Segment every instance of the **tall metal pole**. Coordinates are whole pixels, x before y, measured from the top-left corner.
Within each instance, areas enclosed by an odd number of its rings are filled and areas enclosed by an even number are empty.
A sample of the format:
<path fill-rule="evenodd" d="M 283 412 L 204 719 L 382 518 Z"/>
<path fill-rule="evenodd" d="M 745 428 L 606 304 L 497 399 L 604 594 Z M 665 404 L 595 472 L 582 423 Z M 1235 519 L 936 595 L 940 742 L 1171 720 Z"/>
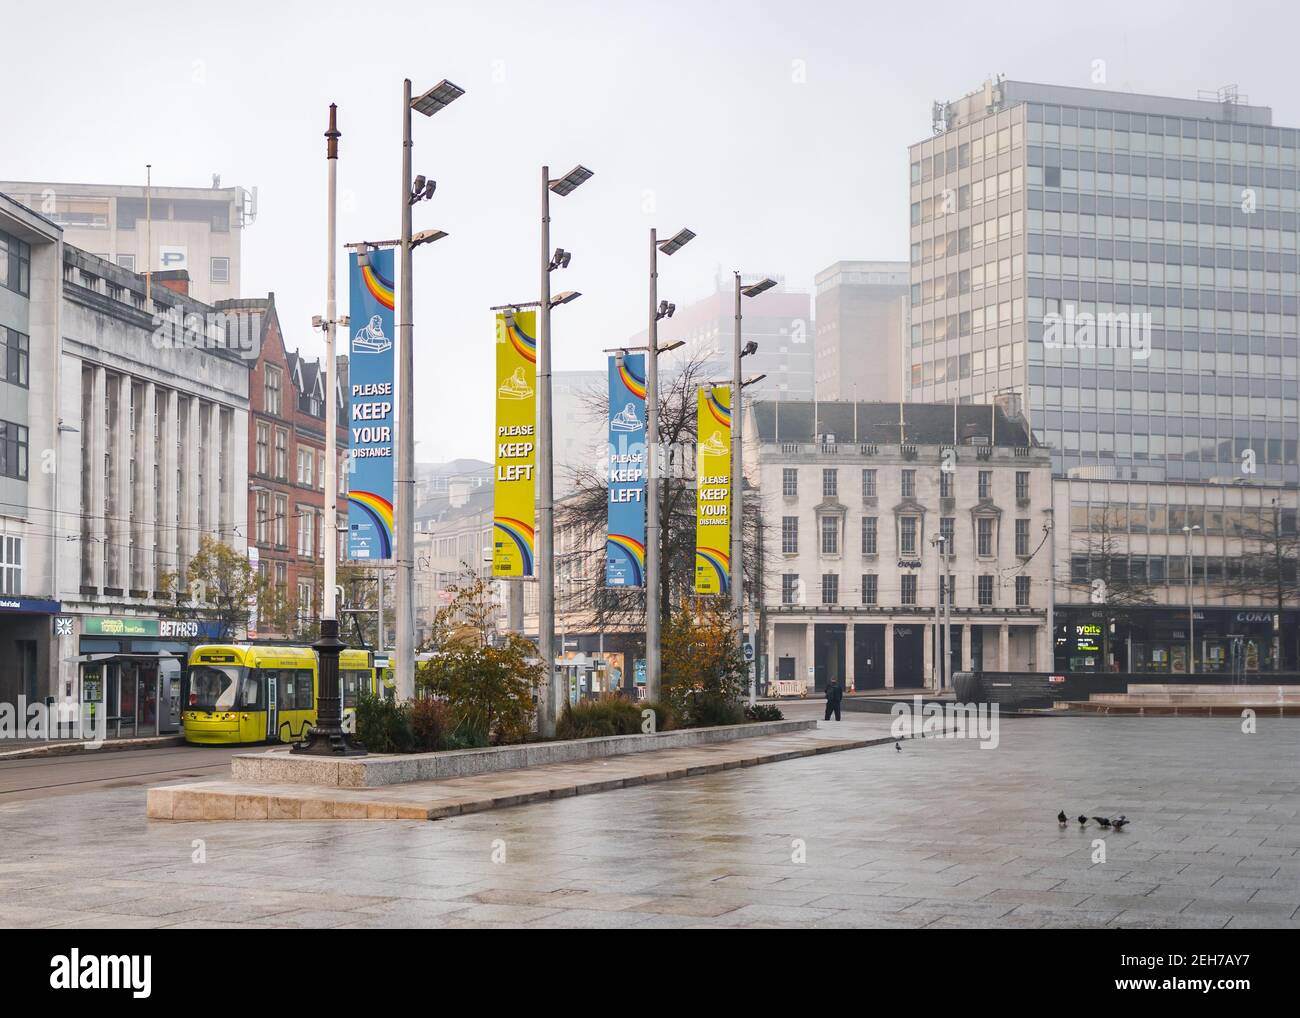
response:
<path fill-rule="evenodd" d="M 537 349 L 539 526 L 537 535 L 539 600 L 538 633 L 538 648 L 547 670 L 546 708 L 538 722 L 542 736 L 553 736 L 567 696 L 567 688 L 562 698 L 555 676 L 554 631 L 553 473 L 550 321 L 551 317 L 550 254 L 549 166 L 543 166 L 541 172 L 541 196 L 540 299 Z"/>
<path fill-rule="evenodd" d="M 401 190 L 399 361 L 399 387 L 397 490 L 396 523 L 396 627 L 395 676 L 397 699 L 408 700 L 414 696 L 414 595 L 413 585 L 414 521 L 413 355 L 412 332 L 413 303 L 412 284 L 412 207 L 410 199 L 412 184 L 412 116 L 410 79 L 403 79 L 403 136 Z"/>
<path fill-rule="evenodd" d="M 148 310 L 148 303 L 151 299 L 152 253 L 151 240 L 151 164 L 146 164 L 147 175 L 146 180 L 146 243 L 145 259 L 146 309 Z"/>
<path fill-rule="evenodd" d="M 741 432 L 742 418 L 742 380 L 741 376 L 742 310 L 741 273 L 734 271 L 735 292 L 734 331 L 732 362 L 731 425 L 731 500 L 732 506 L 730 564 L 733 609 L 740 651 L 743 661 L 745 648 L 744 615 L 743 529 L 744 515 L 743 501 L 744 485 Z M 755 664 L 746 663 L 746 668 L 749 674 L 749 702 L 752 706 L 756 700 Z"/>
<path fill-rule="evenodd" d="M 1195 648 L 1194 631 L 1194 614 L 1192 592 L 1192 569 L 1191 538 L 1192 532 L 1190 527 L 1184 526 L 1185 536 L 1185 587 L 1188 604 L 1189 622 L 1188 655 L 1187 673 L 1190 677 L 1194 672 L 1194 652 Z"/>
<path fill-rule="evenodd" d="M 943 586 L 943 652 L 944 656 L 942 676 L 944 689 L 952 688 L 952 678 L 953 671 L 952 658 L 951 627 L 952 603 L 952 579 L 950 571 L 950 552 L 945 541 L 943 547 L 942 564 Z"/>
<path fill-rule="evenodd" d="M 324 324 L 326 351 L 326 397 L 325 530 L 330 539 L 324 555 L 324 588 L 322 592 L 319 636 L 313 645 L 319 659 L 317 721 L 304 740 L 295 746 L 295 751 L 316 755 L 359 755 L 365 752 L 342 728 L 342 699 L 339 675 L 339 655 L 344 646 L 339 639 L 335 592 L 337 544 L 336 503 L 336 437 L 337 414 L 334 389 L 335 367 L 334 329 L 337 312 L 335 296 L 337 173 L 338 142 L 337 107 L 331 103 L 328 129 L 326 133 L 328 178 L 327 221 L 326 320 Z"/>
<path fill-rule="evenodd" d="M 935 692 L 942 690 L 943 686 L 942 674 L 943 662 L 943 652 L 941 644 L 942 636 L 942 616 L 944 555 L 943 550 L 944 540 L 940 535 L 935 543 L 938 553 L 938 569 L 936 574 L 937 596 L 935 607 L 933 641 L 934 651 L 933 655 L 934 661 L 932 676 Z"/>
<path fill-rule="evenodd" d="M 1055 597 L 1056 559 L 1056 544 L 1054 520 L 1054 508 L 1047 510 L 1049 517 L 1048 526 L 1049 558 L 1048 596 L 1047 607 L 1047 626 L 1049 637 L 1048 657 L 1046 662 L 1048 671 L 1055 672 L 1056 668 Z"/>
<path fill-rule="evenodd" d="M 660 698 L 660 531 L 658 364 L 657 319 L 658 309 L 657 286 L 657 238 L 655 228 L 650 229 L 649 334 L 647 357 L 647 425 L 646 432 L 648 497 L 646 515 L 646 697 L 653 702 Z"/>

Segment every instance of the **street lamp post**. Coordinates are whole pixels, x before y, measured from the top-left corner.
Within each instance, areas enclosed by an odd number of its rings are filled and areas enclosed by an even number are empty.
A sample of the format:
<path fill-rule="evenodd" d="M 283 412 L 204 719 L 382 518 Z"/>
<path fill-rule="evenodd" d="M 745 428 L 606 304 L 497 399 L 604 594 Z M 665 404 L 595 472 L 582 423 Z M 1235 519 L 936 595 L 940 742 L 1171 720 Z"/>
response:
<path fill-rule="evenodd" d="M 336 597 L 337 567 L 337 472 L 336 430 L 337 426 L 335 328 L 340 323 L 336 305 L 336 228 L 338 140 L 341 135 L 337 127 L 337 106 L 331 103 L 326 134 L 328 178 L 327 219 L 327 261 L 326 312 L 324 320 L 317 317 L 313 324 L 323 329 L 325 340 L 325 403 L 324 525 L 323 586 L 318 639 L 313 645 L 319 657 L 318 696 L 318 719 L 306 737 L 294 747 L 295 751 L 317 755 L 361 755 L 366 751 L 342 729 L 342 702 L 339 675 L 339 656 L 344 644 L 340 641 Z"/>
<path fill-rule="evenodd" d="M 1193 533 L 1201 529 L 1200 525 L 1185 525 L 1182 529 L 1185 535 L 1185 576 L 1186 594 L 1188 602 L 1188 612 L 1189 630 L 1187 675 L 1193 675 L 1195 670 L 1195 634 L 1192 577 L 1192 567 L 1191 538 Z"/>
<path fill-rule="evenodd" d="M 658 354 L 678 344 L 661 349 L 658 344 L 657 325 L 662 317 L 671 317 L 676 305 L 658 301 L 657 275 L 657 257 L 660 250 L 669 257 L 697 235 L 685 228 L 666 241 L 658 242 L 656 229 L 650 228 L 649 338 L 647 353 L 647 417 L 646 440 L 649 495 L 646 516 L 646 697 L 656 702 L 660 695 L 660 527 L 659 460 Z"/>
<path fill-rule="evenodd" d="M 414 643 L 414 490 L 413 367 L 412 324 L 413 308 L 411 251 L 417 242 L 412 235 L 412 207 L 417 201 L 432 197 L 437 184 L 421 176 L 413 187 L 412 178 L 412 110 L 430 117 L 464 94 L 464 90 L 445 79 L 413 100 L 411 79 L 403 79 L 403 127 L 401 195 L 400 277 L 401 297 L 399 327 L 400 353 L 398 375 L 400 402 L 398 417 L 396 517 L 399 532 L 396 536 L 396 625 L 395 672 L 397 699 L 408 700 L 414 695 L 415 648 Z"/>
<path fill-rule="evenodd" d="M 538 479 L 539 491 L 537 550 L 539 595 L 538 636 L 539 653 L 546 665 L 547 692 L 539 720 L 540 735 L 552 737 L 564 707 L 555 673 L 554 532 L 553 449 L 550 322 L 552 306 L 550 272 L 569 266 L 571 254 L 559 248 L 552 256 L 550 245 L 550 194 L 568 195 L 594 174 L 580 164 L 562 178 L 551 180 L 548 166 L 542 166 L 541 184 L 541 240 L 539 322 L 537 348 Z"/>
<path fill-rule="evenodd" d="M 944 578 L 946 571 L 945 538 L 942 534 L 931 538 L 931 543 L 936 549 L 938 557 L 938 568 L 936 576 L 938 594 L 935 607 L 934 630 L 934 654 L 935 664 L 933 676 L 936 694 L 944 689 L 945 661 L 945 637 L 943 621 L 944 613 Z"/>
<path fill-rule="evenodd" d="M 755 297 L 776 285 L 774 280 L 765 278 L 747 287 L 742 287 L 740 271 L 734 273 L 735 295 L 734 335 L 732 365 L 732 429 L 731 438 L 732 450 L 731 484 L 733 512 L 730 559 L 733 609 L 742 659 L 745 651 L 744 612 L 743 524 L 744 520 L 744 489 L 742 427 L 743 386 L 741 371 L 742 358 L 757 352 L 757 343 L 752 341 L 742 348 L 742 297 Z M 749 675 L 749 702 L 752 706 L 756 700 L 756 672 L 757 662 L 746 664 Z"/>

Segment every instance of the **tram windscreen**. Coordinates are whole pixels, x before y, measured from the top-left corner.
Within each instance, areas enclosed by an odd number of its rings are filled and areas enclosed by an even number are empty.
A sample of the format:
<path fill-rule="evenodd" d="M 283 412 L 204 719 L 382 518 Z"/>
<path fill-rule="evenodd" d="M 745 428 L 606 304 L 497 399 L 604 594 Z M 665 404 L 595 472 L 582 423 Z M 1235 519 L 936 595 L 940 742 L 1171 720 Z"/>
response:
<path fill-rule="evenodd" d="M 239 687 L 239 680 L 242 669 L 234 666 L 218 666 L 204 664 L 192 666 L 190 670 L 186 700 L 186 709 L 197 710 L 230 710 L 234 708 Z"/>

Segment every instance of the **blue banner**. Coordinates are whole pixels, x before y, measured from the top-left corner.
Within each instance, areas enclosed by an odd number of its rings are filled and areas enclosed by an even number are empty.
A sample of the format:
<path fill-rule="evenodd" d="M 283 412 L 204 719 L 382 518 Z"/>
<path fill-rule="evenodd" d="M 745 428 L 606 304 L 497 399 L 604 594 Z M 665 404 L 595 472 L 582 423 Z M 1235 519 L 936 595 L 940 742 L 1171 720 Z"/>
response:
<path fill-rule="evenodd" d="M 644 583 L 645 545 L 645 500 L 647 464 L 645 355 L 630 355 L 609 357 L 609 437 L 607 470 L 608 504 L 606 587 L 641 587 Z"/>
<path fill-rule="evenodd" d="M 348 529 L 347 558 L 377 562 L 393 558 L 393 519 L 395 424 L 394 377 L 394 317 L 393 250 L 368 251 L 363 258 L 354 252 L 350 262 L 349 391 Z"/>

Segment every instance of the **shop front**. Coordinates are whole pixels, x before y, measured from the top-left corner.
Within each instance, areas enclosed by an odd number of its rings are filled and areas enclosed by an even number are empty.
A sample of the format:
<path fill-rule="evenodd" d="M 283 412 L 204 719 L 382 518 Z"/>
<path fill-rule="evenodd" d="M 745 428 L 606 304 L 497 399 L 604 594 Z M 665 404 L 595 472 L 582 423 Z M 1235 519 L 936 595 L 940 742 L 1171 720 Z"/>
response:
<path fill-rule="evenodd" d="M 0 597 L 0 703 L 17 704 L 20 696 L 30 703 L 45 699 L 51 692 L 48 678 L 51 635 L 51 620 L 60 610 L 60 602 L 52 600 L 6 595 Z"/>
<path fill-rule="evenodd" d="M 82 616 L 78 651 L 79 697 L 83 708 L 104 725 L 110 738 L 166 734 L 179 731 L 182 681 L 188 655 L 194 645 L 215 639 L 221 631 L 219 625 L 197 621 L 115 616 Z"/>
<path fill-rule="evenodd" d="M 1290 611 L 1279 614 L 1263 609 L 1195 608 L 1191 619 L 1186 610 L 1161 608 L 1129 609 L 1125 619 L 1108 622 L 1104 614 L 1094 609 L 1059 609 L 1056 639 L 1056 668 L 1070 672 L 1107 671 L 1177 675 L 1200 674 L 1246 675 L 1277 670 L 1294 671 L 1297 665 L 1296 642 L 1298 613 Z M 1275 660 L 1275 645 L 1280 649 L 1281 664 Z M 1108 649 L 1109 663 L 1102 663 Z"/>

